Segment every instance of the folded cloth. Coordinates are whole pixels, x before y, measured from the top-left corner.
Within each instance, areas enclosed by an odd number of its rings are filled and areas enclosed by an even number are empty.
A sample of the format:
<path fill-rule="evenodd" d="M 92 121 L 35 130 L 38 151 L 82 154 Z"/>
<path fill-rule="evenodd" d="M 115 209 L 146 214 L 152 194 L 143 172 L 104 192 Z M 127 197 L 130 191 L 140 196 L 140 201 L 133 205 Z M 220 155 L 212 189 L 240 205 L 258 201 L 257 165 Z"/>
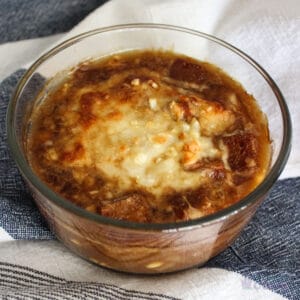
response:
<path fill-rule="evenodd" d="M 285 297 L 292 299 L 299 299 L 300 292 L 299 265 L 300 251 L 299 247 L 300 233 L 299 208 L 300 177 L 279 181 L 247 227 L 233 245 L 202 267 L 174 274 L 159 276 L 140 276 L 116 273 L 93 265 L 73 255 L 58 242 L 54 238 L 37 210 L 9 153 L 6 142 L 5 125 L 5 115 L 8 102 L 13 89 L 25 70 L 19 70 L 0 83 L 0 298 L 7 299 L 173 299 L 281 299 Z M 266 68 L 279 85 L 287 99 L 295 121 L 300 111 L 299 103 L 295 102 L 300 96 L 296 87 L 300 77 L 299 59 L 300 41 L 299 1 L 238 1 L 214 0 L 210 1 L 144 0 L 134 0 L 128 1 L 117 0 L 111 1 L 95 10 L 63 37 L 66 38 L 93 28 L 121 23 L 144 22 L 153 22 L 180 25 L 214 34 L 234 44 L 252 56 Z M 294 149 L 284 177 L 300 176 L 298 149 Z M 300 136 L 300 125 L 294 121 L 294 132 Z"/>

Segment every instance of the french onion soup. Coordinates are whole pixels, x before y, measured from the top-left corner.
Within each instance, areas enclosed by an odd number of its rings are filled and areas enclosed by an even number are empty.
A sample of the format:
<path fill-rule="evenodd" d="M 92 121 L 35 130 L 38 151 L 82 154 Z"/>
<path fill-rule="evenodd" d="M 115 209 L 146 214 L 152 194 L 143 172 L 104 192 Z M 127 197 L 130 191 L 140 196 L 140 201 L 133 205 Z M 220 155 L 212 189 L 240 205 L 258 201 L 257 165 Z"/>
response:
<path fill-rule="evenodd" d="M 74 68 L 54 90 L 45 94 L 43 102 L 34 109 L 30 117 L 31 126 L 26 143 L 30 163 L 37 174 L 50 188 L 66 199 L 89 211 L 113 218 L 136 222 L 153 223 L 177 222 L 198 218 L 221 210 L 235 203 L 247 195 L 263 180 L 270 162 L 270 143 L 266 118 L 259 108 L 254 98 L 245 91 L 242 86 L 214 65 L 170 52 L 148 50 L 129 52 L 108 57 L 95 61 L 84 62 Z"/>

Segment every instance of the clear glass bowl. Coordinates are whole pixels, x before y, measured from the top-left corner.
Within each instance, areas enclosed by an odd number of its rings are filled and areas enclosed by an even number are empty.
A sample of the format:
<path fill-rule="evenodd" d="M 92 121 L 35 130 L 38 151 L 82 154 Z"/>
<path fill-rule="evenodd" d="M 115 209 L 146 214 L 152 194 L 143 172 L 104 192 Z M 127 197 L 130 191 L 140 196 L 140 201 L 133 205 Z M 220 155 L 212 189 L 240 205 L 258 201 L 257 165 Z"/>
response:
<path fill-rule="evenodd" d="M 244 53 L 228 43 L 207 34 L 179 27 L 155 24 L 130 24 L 98 29 L 77 36 L 55 47 L 36 61 L 21 79 L 9 104 L 7 120 L 8 141 L 14 158 L 31 190 L 37 205 L 52 230 L 65 245 L 81 256 L 101 266 L 121 271 L 137 273 L 162 273 L 176 271 L 203 264 L 230 245 L 249 221 L 264 198 L 280 174 L 288 158 L 291 142 L 291 122 L 287 106 L 280 91 L 270 76 L 252 59 Z M 53 191 L 36 176 L 28 163 L 24 141 L 28 127 L 28 117 L 38 102 L 43 101 L 43 97 L 38 96 L 42 88 L 51 90 L 70 68 L 87 59 L 96 58 L 130 50 L 148 48 L 172 50 L 201 60 L 208 61 L 218 66 L 242 84 L 249 93 L 253 94 L 268 119 L 273 151 L 272 160 L 268 174 L 260 185 L 246 197 L 228 208 L 206 217 L 178 223 L 158 224 L 147 224 L 127 222 L 109 218 L 86 211 L 64 199 Z M 48 80 L 55 76 L 55 80 Z"/>

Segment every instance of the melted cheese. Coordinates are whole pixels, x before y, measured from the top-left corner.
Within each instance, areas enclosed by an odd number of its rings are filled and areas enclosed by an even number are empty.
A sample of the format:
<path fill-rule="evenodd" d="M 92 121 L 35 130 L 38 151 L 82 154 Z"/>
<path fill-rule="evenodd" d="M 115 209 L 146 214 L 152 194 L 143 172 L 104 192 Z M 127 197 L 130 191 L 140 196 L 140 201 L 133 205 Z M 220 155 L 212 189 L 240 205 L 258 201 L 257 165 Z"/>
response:
<path fill-rule="evenodd" d="M 61 195 L 91 212 L 96 212 L 108 217 L 140 222 L 170 222 L 191 219 L 210 214 L 237 202 L 255 187 L 266 173 L 269 159 L 269 143 L 267 127 L 254 99 L 229 77 L 213 66 L 169 53 L 146 51 L 142 53 L 130 53 L 98 62 L 79 65 L 56 91 L 49 94 L 45 102 L 33 114 L 28 148 L 31 163 L 40 177 Z"/>
<path fill-rule="evenodd" d="M 80 141 L 84 149 L 84 155 L 66 163 L 73 166 L 84 167 L 95 166 L 102 176 L 117 183 L 118 189 L 124 191 L 137 187 L 144 189 L 157 196 L 165 193 L 170 189 L 178 191 L 196 187 L 205 182 L 207 178 L 205 170 L 196 172 L 191 172 L 186 169 L 191 165 L 205 158 L 215 159 L 227 157 L 214 145 L 212 137 L 202 134 L 214 129 L 221 133 L 221 124 L 224 131 L 228 126 L 219 121 L 226 119 L 230 112 L 220 109 L 211 102 L 207 110 L 207 104 L 200 99 L 192 99 L 198 101 L 199 110 L 189 121 L 182 117 L 174 117 L 174 108 L 181 95 L 173 92 L 171 94 L 167 85 L 158 87 L 156 83 L 152 81 L 141 83 L 138 77 L 131 81 L 130 89 L 135 90 L 127 100 L 122 102 L 123 93 L 117 93 L 111 94 L 108 101 L 102 99 L 92 101 L 91 110 L 96 119 L 86 129 L 80 122 L 72 129 L 81 133 Z M 105 88 L 94 86 L 89 89 L 94 92 L 101 89 L 101 93 L 111 90 L 112 86 L 123 81 L 123 75 L 119 74 L 110 79 Z M 86 88 L 77 92 L 76 100 L 73 99 L 72 105 L 69 110 L 76 111 L 82 98 L 90 90 Z M 183 114 L 179 105 L 176 109 L 179 114 Z M 205 118 L 201 117 L 204 105 L 205 107 Z M 211 121 L 206 125 L 207 119 Z"/>

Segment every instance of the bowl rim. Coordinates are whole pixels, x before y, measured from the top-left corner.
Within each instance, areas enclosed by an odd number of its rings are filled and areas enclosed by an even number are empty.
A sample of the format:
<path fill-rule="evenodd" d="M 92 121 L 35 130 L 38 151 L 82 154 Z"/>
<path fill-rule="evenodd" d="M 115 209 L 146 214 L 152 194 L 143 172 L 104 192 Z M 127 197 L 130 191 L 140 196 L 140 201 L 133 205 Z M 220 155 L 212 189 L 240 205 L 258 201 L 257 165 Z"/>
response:
<path fill-rule="evenodd" d="M 248 55 L 234 46 L 212 35 L 192 29 L 172 25 L 153 23 L 130 23 L 99 28 L 85 32 L 68 39 L 57 45 L 38 58 L 25 73 L 19 81 L 9 102 L 6 117 L 7 139 L 13 157 L 19 169 L 28 182 L 32 185 L 48 200 L 78 216 L 98 223 L 123 228 L 148 231 L 175 231 L 182 230 L 197 226 L 207 226 L 213 223 L 225 220 L 228 217 L 238 213 L 257 201 L 265 195 L 278 178 L 286 163 L 291 149 L 291 141 L 292 131 L 291 120 L 287 104 L 280 90 L 275 82 L 267 72 L 254 60 Z M 283 120 L 283 138 L 278 157 L 274 164 L 265 178 L 251 193 L 236 203 L 222 210 L 210 215 L 186 221 L 167 223 L 140 223 L 115 219 L 96 214 L 83 209 L 57 194 L 52 190 L 34 173 L 26 159 L 17 141 L 14 123 L 14 113 L 18 99 L 27 81 L 39 66 L 50 57 L 80 41 L 91 36 L 111 31 L 130 30 L 134 29 L 150 29 L 176 31 L 192 35 L 206 39 L 230 50 L 254 67 L 262 76 L 272 90 L 279 104 Z"/>

